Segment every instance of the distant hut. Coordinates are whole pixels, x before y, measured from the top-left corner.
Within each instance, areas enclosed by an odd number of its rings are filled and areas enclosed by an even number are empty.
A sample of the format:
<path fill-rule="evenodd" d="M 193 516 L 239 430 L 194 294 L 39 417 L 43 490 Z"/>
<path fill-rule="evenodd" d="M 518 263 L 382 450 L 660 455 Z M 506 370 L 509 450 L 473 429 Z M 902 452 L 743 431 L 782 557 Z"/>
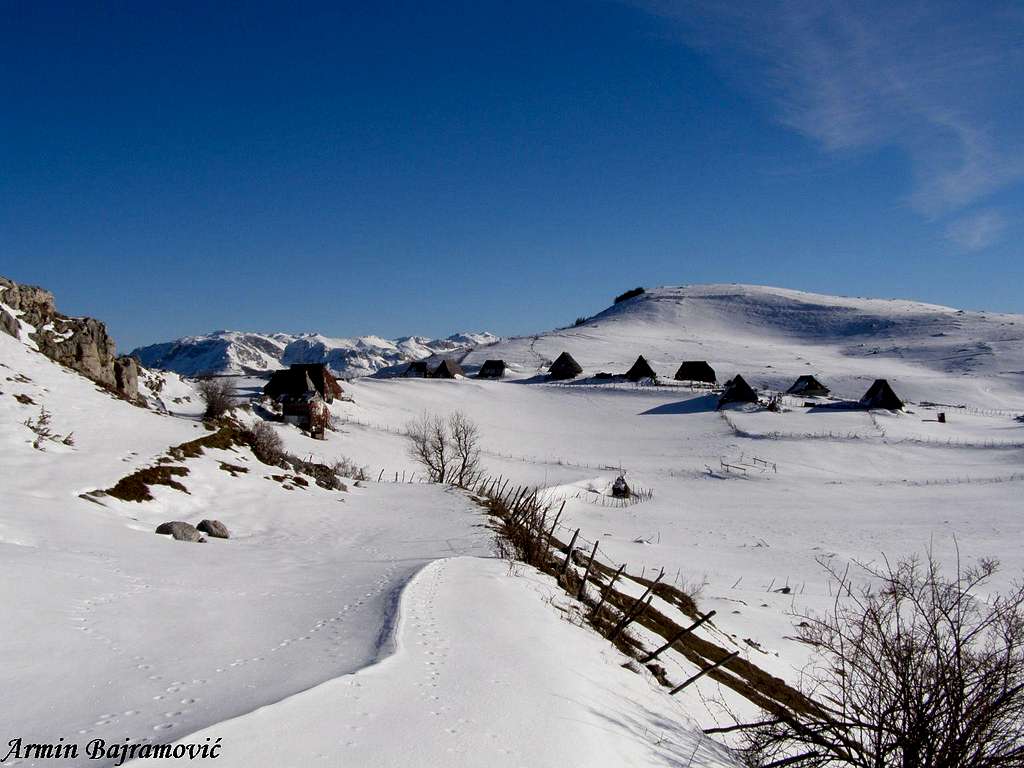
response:
<path fill-rule="evenodd" d="M 507 366 L 503 360 L 493 360 L 485 360 L 485 362 L 481 367 L 476 378 L 489 379 L 499 379 L 503 377 Z"/>
<path fill-rule="evenodd" d="M 564 380 L 574 378 L 583 371 L 582 367 L 566 352 L 562 352 L 550 367 L 549 371 L 551 379 L 556 380 Z"/>
<path fill-rule="evenodd" d="M 425 378 L 429 376 L 430 373 L 426 361 L 422 360 L 415 360 L 410 362 L 402 374 L 403 377 Z"/>
<path fill-rule="evenodd" d="M 443 358 L 430 375 L 433 378 L 453 379 L 460 375 L 464 375 L 463 370 L 459 364 L 448 358 Z"/>
<path fill-rule="evenodd" d="M 705 361 L 684 361 L 675 374 L 674 379 L 680 381 L 693 381 L 713 384 L 716 383 L 716 375 L 714 369 Z"/>
<path fill-rule="evenodd" d="M 860 400 L 860 404 L 869 409 L 882 409 L 899 410 L 904 407 L 904 402 L 895 394 L 886 379 L 880 379 L 875 381 Z"/>
<path fill-rule="evenodd" d="M 631 495 L 631 491 L 624 477 L 620 475 L 614 482 L 611 489 L 613 498 L 629 498 Z"/>
<path fill-rule="evenodd" d="M 718 407 L 731 403 L 757 403 L 758 399 L 756 391 L 745 381 L 741 375 L 737 374 L 734 378 L 730 379 L 726 384 L 723 392 L 718 401 Z"/>
<path fill-rule="evenodd" d="M 656 379 L 657 375 L 646 359 L 641 354 L 637 359 L 633 365 L 625 375 L 625 377 L 628 381 L 637 382 L 647 378 Z"/>
<path fill-rule="evenodd" d="M 341 386 L 325 364 L 317 363 L 315 364 L 293 364 L 287 369 L 273 372 L 270 380 L 263 390 L 265 395 L 275 400 L 280 400 L 286 397 L 294 398 L 304 396 L 311 387 L 327 404 L 343 394 Z"/>
<path fill-rule="evenodd" d="M 830 390 L 820 382 L 812 375 L 801 375 L 785 393 L 796 396 L 817 397 L 824 397 L 829 395 Z"/>
<path fill-rule="evenodd" d="M 276 400 L 281 405 L 283 421 L 308 431 L 312 437 L 323 439 L 330 420 L 330 409 L 315 385 L 315 381 L 308 371 L 301 371 L 301 385 L 290 386 L 288 391 L 277 395 Z M 287 381 L 291 385 L 300 379 L 297 375 Z"/>

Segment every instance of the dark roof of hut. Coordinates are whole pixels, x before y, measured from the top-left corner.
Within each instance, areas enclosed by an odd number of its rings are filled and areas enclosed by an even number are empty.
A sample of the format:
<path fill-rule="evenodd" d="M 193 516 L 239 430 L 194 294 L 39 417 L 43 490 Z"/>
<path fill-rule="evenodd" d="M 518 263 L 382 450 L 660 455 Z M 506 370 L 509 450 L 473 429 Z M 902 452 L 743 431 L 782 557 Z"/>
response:
<path fill-rule="evenodd" d="M 756 403 L 758 400 L 756 391 L 738 374 L 728 381 L 722 394 L 719 398 L 718 407 L 730 403 L 741 402 L 751 402 Z"/>
<path fill-rule="evenodd" d="M 657 375 L 646 359 L 641 354 L 637 359 L 633 365 L 625 375 L 625 378 L 630 381 L 636 382 L 646 378 L 656 379 Z"/>
<path fill-rule="evenodd" d="M 456 377 L 456 375 L 463 375 L 463 371 L 460 365 L 448 358 L 443 358 L 431 374 L 432 378 L 447 378 L 451 379 Z"/>
<path fill-rule="evenodd" d="M 342 394 L 342 387 L 324 363 L 313 364 L 293 364 L 287 369 L 273 372 L 270 380 L 264 388 L 264 394 L 274 399 L 285 397 L 298 397 L 307 393 L 311 386 L 326 402 L 331 402 Z"/>
<path fill-rule="evenodd" d="M 563 351 L 548 369 L 552 379 L 560 380 L 573 378 L 583 372 L 582 367 L 574 360 L 570 354 Z"/>
<path fill-rule="evenodd" d="M 714 369 L 705 361 L 684 361 L 675 374 L 674 379 L 681 381 L 696 381 L 708 383 L 715 383 L 717 379 Z"/>
<path fill-rule="evenodd" d="M 429 369 L 425 360 L 414 360 L 409 363 L 402 375 L 407 377 L 414 376 L 425 376 L 429 375 Z"/>
<path fill-rule="evenodd" d="M 507 366 L 504 360 L 497 359 L 485 360 L 485 362 L 478 371 L 477 378 L 501 378 L 504 374 Z"/>
<path fill-rule="evenodd" d="M 879 379 L 874 382 L 860 400 L 860 404 L 870 409 L 883 409 L 898 410 L 904 408 L 904 403 L 895 393 L 886 379 Z"/>
<path fill-rule="evenodd" d="M 830 392 L 829 388 L 824 385 L 812 375 L 801 375 L 787 391 L 787 394 L 806 396 L 827 396 Z"/>

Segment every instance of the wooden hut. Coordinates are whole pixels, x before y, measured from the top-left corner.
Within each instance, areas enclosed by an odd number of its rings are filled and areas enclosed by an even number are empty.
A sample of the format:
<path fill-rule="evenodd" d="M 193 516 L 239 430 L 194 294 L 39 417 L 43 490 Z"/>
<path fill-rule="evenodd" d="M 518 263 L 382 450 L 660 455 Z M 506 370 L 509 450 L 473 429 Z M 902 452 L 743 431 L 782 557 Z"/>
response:
<path fill-rule="evenodd" d="M 646 359 L 641 354 L 637 359 L 633 365 L 625 375 L 625 377 L 628 381 L 637 382 L 647 378 L 652 379 L 656 379 L 657 375 Z"/>
<path fill-rule="evenodd" d="M 705 361 L 684 361 L 675 374 L 674 379 L 680 381 L 690 381 L 707 383 L 712 384 L 716 383 L 716 375 L 714 369 Z"/>
<path fill-rule="evenodd" d="M 410 362 L 402 374 L 403 377 L 427 378 L 430 374 L 429 369 L 426 361 L 422 360 L 415 360 Z"/>
<path fill-rule="evenodd" d="M 460 375 L 464 375 L 463 370 L 459 364 L 448 358 L 443 358 L 431 374 L 431 378 L 436 378 L 453 379 Z"/>
<path fill-rule="evenodd" d="M 726 384 L 723 392 L 719 398 L 717 406 L 719 408 L 727 404 L 734 403 L 757 403 L 758 399 L 756 391 L 745 381 L 741 375 L 737 374 L 734 378 L 730 379 Z"/>
<path fill-rule="evenodd" d="M 264 394 L 275 400 L 280 400 L 285 397 L 300 397 L 306 394 L 310 387 L 328 404 L 342 395 L 342 387 L 324 363 L 313 364 L 293 364 L 287 369 L 273 372 L 270 380 L 263 390 Z"/>
<path fill-rule="evenodd" d="M 809 397 L 827 397 L 831 391 L 812 375 L 801 375 L 786 392 L 786 394 Z"/>
<path fill-rule="evenodd" d="M 621 475 L 617 477 L 612 486 L 612 496 L 616 498 L 629 498 L 631 495 L 631 490 L 624 478 L 625 477 Z"/>
<path fill-rule="evenodd" d="M 499 379 L 503 377 L 507 366 L 503 360 L 497 359 L 486 360 L 477 373 L 477 378 L 486 379 Z"/>
<path fill-rule="evenodd" d="M 566 352 L 562 352 L 549 368 L 549 373 L 552 380 L 565 380 L 574 378 L 583 371 L 582 367 Z"/>
<path fill-rule="evenodd" d="M 904 403 L 894 392 L 886 379 L 880 379 L 875 381 L 860 400 L 860 405 L 870 409 L 882 409 L 899 410 L 904 407 Z"/>

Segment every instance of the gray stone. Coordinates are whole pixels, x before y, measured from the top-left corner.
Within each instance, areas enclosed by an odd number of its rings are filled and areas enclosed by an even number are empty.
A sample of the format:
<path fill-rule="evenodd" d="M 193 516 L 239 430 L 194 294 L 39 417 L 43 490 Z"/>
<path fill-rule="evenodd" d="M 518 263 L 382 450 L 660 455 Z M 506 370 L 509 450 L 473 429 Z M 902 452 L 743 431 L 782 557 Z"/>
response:
<path fill-rule="evenodd" d="M 136 398 L 138 394 L 138 382 L 140 369 L 138 362 L 135 358 L 126 355 L 116 358 L 113 365 L 115 380 L 114 384 L 115 388 L 121 395 L 130 399 Z"/>
<path fill-rule="evenodd" d="M 230 534 L 226 526 L 218 520 L 203 519 L 197 526 L 197 530 L 204 533 L 213 538 L 230 539 Z"/>
<path fill-rule="evenodd" d="M 170 535 L 176 540 L 203 543 L 207 540 L 200 533 L 197 528 L 186 522 L 178 521 L 161 523 L 156 529 L 156 534 Z"/>
<path fill-rule="evenodd" d="M 17 339 L 20 338 L 20 327 L 16 318 L 5 310 L 0 309 L 0 329 Z"/>

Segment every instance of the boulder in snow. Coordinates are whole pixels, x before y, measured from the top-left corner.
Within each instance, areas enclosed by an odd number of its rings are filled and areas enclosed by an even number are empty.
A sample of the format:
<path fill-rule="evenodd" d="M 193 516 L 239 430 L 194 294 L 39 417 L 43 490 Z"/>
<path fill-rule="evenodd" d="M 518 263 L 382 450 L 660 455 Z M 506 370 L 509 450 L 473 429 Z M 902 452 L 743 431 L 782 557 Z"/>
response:
<path fill-rule="evenodd" d="M 156 534 L 170 535 L 176 540 L 202 543 L 206 541 L 197 528 L 186 522 L 178 521 L 161 523 L 155 530 Z"/>
<path fill-rule="evenodd" d="M 214 520 L 204 519 L 198 524 L 197 529 L 199 532 L 206 533 L 209 537 L 226 539 L 230 538 L 230 533 L 226 526 L 218 520 Z"/>

